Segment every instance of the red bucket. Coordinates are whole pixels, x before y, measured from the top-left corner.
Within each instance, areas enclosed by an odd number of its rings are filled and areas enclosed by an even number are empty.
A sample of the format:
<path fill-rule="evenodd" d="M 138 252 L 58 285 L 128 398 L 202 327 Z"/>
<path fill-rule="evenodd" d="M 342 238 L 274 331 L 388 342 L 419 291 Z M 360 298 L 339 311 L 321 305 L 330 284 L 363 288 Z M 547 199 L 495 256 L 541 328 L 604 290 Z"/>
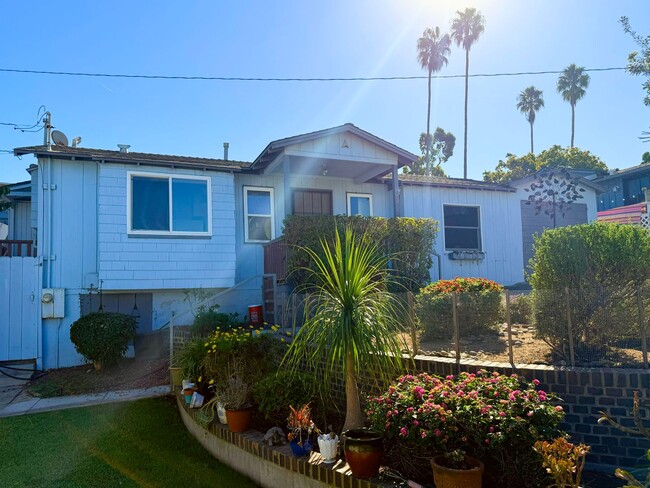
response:
<path fill-rule="evenodd" d="M 263 326 L 263 305 L 253 305 L 248 307 L 249 323 L 253 326 Z"/>

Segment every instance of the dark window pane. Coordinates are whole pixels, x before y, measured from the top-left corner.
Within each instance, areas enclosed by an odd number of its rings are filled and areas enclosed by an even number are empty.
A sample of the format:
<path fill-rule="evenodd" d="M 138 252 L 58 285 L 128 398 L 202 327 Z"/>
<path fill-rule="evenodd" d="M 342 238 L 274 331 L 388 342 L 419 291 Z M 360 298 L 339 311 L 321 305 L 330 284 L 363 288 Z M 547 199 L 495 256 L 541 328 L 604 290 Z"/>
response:
<path fill-rule="evenodd" d="M 444 225 L 447 226 L 475 227 L 479 227 L 479 211 L 478 207 L 452 206 L 444 205 Z"/>
<path fill-rule="evenodd" d="M 203 180 L 172 179 L 172 203 L 173 231 L 200 232 L 208 232 L 208 206 L 207 181 Z"/>
<path fill-rule="evenodd" d="M 271 215 L 271 201 L 270 192 L 266 191 L 253 191 L 249 190 L 247 193 L 247 209 L 249 214 L 262 215 Z"/>
<path fill-rule="evenodd" d="M 133 176 L 132 181 L 132 230 L 152 230 L 169 231 L 169 185 L 167 179 L 152 178 L 137 176 Z"/>
<path fill-rule="evenodd" d="M 480 250 L 480 246 L 479 229 L 445 228 L 445 249 Z"/>
<path fill-rule="evenodd" d="M 248 240 L 255 241 L 270 241 L 272 233 L 271 232 L 271 217 L 248 217 Z"/>

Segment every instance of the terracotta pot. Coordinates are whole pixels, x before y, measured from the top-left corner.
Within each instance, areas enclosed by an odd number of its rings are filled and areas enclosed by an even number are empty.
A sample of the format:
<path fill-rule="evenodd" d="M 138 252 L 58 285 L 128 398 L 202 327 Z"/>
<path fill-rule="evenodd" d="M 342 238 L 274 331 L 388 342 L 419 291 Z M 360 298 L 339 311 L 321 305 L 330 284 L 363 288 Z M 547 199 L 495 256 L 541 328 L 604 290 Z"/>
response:
<path fill-rule="evenodd" d="M 378 475 L 379 470 L 383 456 L 383 441 L 381 432 L 366 428 L 346 430 L 342 435 L 344 446 L 345 456 L 351 471 L 354 476 L 361 479 L 369 479 Z"/>
<path fill-rule="evenodd" d="M 226 416 L 229 429 L 233 432 L 241 433 L 247 431 L 250 427 L 252 419 L 252 408 L 247 408 L 243 409 L 234 410 L 226 409 Z"/>
<path fill-rule="evenodd" d="M 482 488 L 482 475 L 484 470 L 484 466 L 482 462 L 469 456 L 465 456 L 465 462 L 474 467 L 466 470 L 459 470 L 445 467 L 439 463 L 444 459 L 443 455 L 434 457 L 431 461 L 433 471 L 433 475 L 436 488 Z"/>

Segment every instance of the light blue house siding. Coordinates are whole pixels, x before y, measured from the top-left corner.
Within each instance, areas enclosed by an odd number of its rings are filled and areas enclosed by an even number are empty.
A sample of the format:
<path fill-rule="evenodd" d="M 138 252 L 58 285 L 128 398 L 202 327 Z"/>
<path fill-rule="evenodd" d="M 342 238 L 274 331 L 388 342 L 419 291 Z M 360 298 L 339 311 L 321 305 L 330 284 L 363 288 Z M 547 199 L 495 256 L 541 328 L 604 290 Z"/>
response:
<path fill-rule="evenodd" d="M 439 222 L 440 229 L 434 248 L 437 254 L 441 256 L 442 279 L 450 279 L 456 277 L 485 277 L 506 285 L 510 285 L 524 281 L 522 258 L 521 222 L 519 204 L 519 199 L 514 192 L 481 190 L 424 186 L 402 184 L 402 199 L 405 216 L 432 218 Z M 480 223 L 482 250 L 485 254 L 485 258 L 481 260 L 453 260 L 449 257 L 450 251 L 445 249 L 443 207 L 446 204 L 478 206 L 480 210 Z M 435 257 L 431 275 L 433 280 L 439 279 Z"/>

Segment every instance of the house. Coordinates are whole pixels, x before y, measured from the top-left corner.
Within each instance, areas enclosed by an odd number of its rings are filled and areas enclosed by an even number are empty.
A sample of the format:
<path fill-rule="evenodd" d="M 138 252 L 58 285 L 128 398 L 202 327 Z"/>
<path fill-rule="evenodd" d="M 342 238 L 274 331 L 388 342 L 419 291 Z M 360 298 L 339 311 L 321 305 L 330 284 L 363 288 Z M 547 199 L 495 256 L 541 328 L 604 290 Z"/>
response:
<path fill-rule="evenodd" d="M 522 196 L 518 187 L 471 180 L 403 175 L 398 171 L 417 156 L 351 124 L 345 125 L 270 142 L 253 162 L 175 156 L 132 152 L 123 144 L 118 151 L 51 145 L 16 148 L 15 155 L 34 155 L 38 161 L 32 175 L 31 207 L 36 225 L 36 257 L 0 258 L 0 273 L 11 271 L 13 287 L 4 291 L 0 280 L 0 361 L 11 359 L 36 359 L 39 366 L 49 368 L 79 364 L 81 360 L 69 339 L 69 327 L 81 314 L 97 308 L 100 299 L 103 309 L 129 313 L 139 318 L 139 335 L 191 322 L 192 310 L 203 297 L 229 311 L 245 314 L 247 305 L 264 303 L 270 321 L 279 317 L 275 295 L 282 263 L 278 251 L 284 218 L 291 214 L 355 214 L 386 217 L 404 216 L 433 218 L 441 224 L 435 246 L 432 279 L 480 275 L 508 285 L 524 281 Z M 595 202 L 596 188 L 587 186 L 584 198 Z M 24 319 L 22 327 L 16 328 L 16 317 Z M 11 292 L 11 300 L 1 300 Z"/>
<path fill-rule="evenodd" d="M 604 192 L 598 197 L 598 221 L 642 225 L 650 230 L 650 217 L 647 203 L 650 198 L 650 164 L 642 164 L 621 170 L 615 170 L 606 175 L 594 180 L 604 187 Z"/>

